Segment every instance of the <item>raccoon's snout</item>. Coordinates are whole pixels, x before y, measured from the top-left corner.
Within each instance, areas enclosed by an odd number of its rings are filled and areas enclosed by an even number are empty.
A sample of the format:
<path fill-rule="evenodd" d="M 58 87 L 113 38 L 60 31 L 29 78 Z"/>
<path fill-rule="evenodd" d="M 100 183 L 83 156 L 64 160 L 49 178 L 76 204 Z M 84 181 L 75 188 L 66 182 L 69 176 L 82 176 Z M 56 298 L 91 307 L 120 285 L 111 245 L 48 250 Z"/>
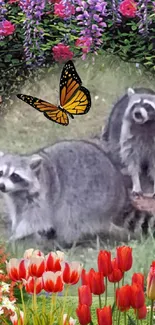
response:
<path fill-rule="evenodd" d="M 5 192 L 6 192 L 6 188 L 4 184 L 2 182 L 0 185 L 0 191 Z"/>
<path fill-rule="evenodd" d="M 149 119 L 147 111 L 142 107 L 140 108 L 138 108 L 134 110 L 133 114 L 133 118 L 136 123 L 141 124 L 146 123 L 144 122 L 148 121 L 148 117 Z"/>

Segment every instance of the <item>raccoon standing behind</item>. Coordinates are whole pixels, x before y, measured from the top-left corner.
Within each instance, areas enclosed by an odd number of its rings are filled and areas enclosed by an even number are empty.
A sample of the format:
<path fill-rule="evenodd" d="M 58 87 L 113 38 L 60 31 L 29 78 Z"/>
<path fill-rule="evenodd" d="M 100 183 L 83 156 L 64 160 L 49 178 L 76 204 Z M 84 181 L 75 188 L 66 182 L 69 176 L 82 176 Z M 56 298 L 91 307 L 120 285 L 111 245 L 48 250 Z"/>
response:
<path fill-rule="evenodd" d="M 113 219 L 121 219 L 124 210 L 128 209 L 130 205 L 126 189 L 123 182 L 123 178 L 100 147 L 95 144 L 82 140 L 72 140 L 59 142 L 30 156 L 7 154 L 1 154 L 0 161 L 0 188 L 3 193 L 7 203 L 12 224 L 12 239 L 19 239 L 34 233 L 42 231 L 47 231 L 52 228 L 55 230 L 58 242 L 63 245 L 65 243 L 70 244 L 81 239 L 86 235 L 98 234 L 109 229 L 111 223 Z"/>
<path fill-rule="evenodd" d="M 133 90 L 134 89 L 129 88 L 127 93 L 114 105 L 107 124 L 103 132 L 102 137 L 105 141 L 107 141 L 113 162 L 119 163 L 121 167 L 127 167 L 127 173 L 131 176 L 132 184 L 132 191 L 135 193 L 142 193 L 142 189 L 140 181 L 140 176 L 144 179 L 144 183 L 146 178 L 144 176 L 150 177 L 150 187 L 152 187 L 151 181 L 155 182 L 155 93 L 149 89 L 141 88 Z M 155 193 L 155 185 L 152 192 Z"/>

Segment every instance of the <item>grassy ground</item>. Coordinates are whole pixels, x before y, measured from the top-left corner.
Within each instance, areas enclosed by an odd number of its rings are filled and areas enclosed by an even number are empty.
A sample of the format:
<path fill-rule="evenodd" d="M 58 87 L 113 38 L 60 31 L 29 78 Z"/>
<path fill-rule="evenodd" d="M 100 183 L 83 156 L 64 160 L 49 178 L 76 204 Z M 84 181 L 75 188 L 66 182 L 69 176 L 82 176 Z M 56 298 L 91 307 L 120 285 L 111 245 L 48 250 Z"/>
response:
<path fill-rule="evenodd" d="M 76 297 L 68 297 L 68 299 L 66 300 L 64 313 L 68 313 L 72 318 L 77 319 L 76 313 L 76 309 L 78 305 L 78 298 Z M 50 311 L 50 307 L 51 301 L 43 296 L 39 296 L 37 300 L 38 309 L 42 314 L 43 306 L 46 300 L 46 314 L 48 310 L 49 311 Z M 97 296 L 93 296 L 93 303 L 91 307 L 91 314 L 94 325 L 97 325 L 96 310 L 98 307 L 99 309 L 99 300 Z M 128 312 L 127 314 L 134 320 L 135 320 L 135 315 L 133 309 L 131 308 Z M 58 307 L 63 305 L 64 301 L 61 297 L 58 297 L 57 300 L 57 304 L 56 306 Z M 124 325 L 124 315 L 125 314 L 121 313 L 119 325 Z M 112 308 L 113 304 L 114 300 L 112 298 L 108 298 L 107 302 L 107 306 L 111 305 Z M 144 325 L 148 324 L 150 313 L 148 313 L 147 316 L 146 320 L 143 320 L 143 325 Z M 59 318 L 60 314 L 59 309 L 56 309 L 56 313 L 58 316 Z M 102 303 L 102 308 L 104 305 L 104 295 L 101 299 Z M 27 305 L 27 307 L 31 307 L 31 299 Z M 116 313 L 115 311 L 115 316 L 113 317 L 116 317 Z M 78 320 L 77 323 L 78 324 L 79 324 Z M 61 308 L 62 311 L 62 306 Z M 128 315 L 127 318 L 128 320 Z"/>

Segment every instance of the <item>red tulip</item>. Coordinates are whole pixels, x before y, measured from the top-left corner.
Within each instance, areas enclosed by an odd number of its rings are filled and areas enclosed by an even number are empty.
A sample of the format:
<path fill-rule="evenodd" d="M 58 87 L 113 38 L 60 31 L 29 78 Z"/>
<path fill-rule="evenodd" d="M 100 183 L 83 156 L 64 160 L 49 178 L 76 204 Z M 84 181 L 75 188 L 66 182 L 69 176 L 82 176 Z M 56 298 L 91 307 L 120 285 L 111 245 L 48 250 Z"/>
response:
<path fill-rule="evenodd" d="M 36 293 L 37 294 L 39 294 L 43 288 L 42 277 L 39 278 L 29 277 L 27 281 L 26 280 L 24 284 L 25 286 L 25 290 L 29 293 L 34 294 L 34 290 Z"/>
<path fill-rule="evenodd" d="M 82 285 L 89 285 L 90 284 L 89 277 L 89 272 L 87 273 L 85 269 L 82 269 L 81 275 L 81 279 Z"/>
<path fill-rule="evenodd" d="M 79 304 L 79 305 L 83 305 L 84 304 L 90 306 L 92 305 L 92 294 L 90 290 L 90 287 L 88 285 L 84 285 L 78 288 Z"/>
<path fill-rule="evenodd" d="M 115 283 L 120 281 L 123 277 L 123 273 L 118 267 L 117 259 L 115 257 L 112 261 L 112 273 L 109 274 L 108 277 L 109 282 L 111 282 Z"/>
<path fill-rule="evenodd" d="M 21 281 L 28 278 L 28 268 L 29 262 L 28 260 L 12 258 L 6 264 L 7 271 L 8 275 L 12 281 L 17 282 L 17 281 Z"/>
<path fill-rule="evenodd" d="M 132 284 L 136 283 L 141 285 L 144 290 L 144 275 L 141 273 L 134 273 L 132 277 Z"/>
<path fill-rule="evenodd" d="M 130 302 L 132 307 L 136 309 L 137 309 L 141 308 L 144 304 L 145 302 L 145 298 L 143 289 L 141 285 L 142 284 L 138 284 L 134 283 L 135 284 L 131 285 L 131 300 Z"/>
<path fill-rule="evenodd" d="M 90 269 L 89 274 L 89 283 L 91 292 L 96 295 L 102 295 L 100 294 L 104 293 L 105 289 L 104 280 L 103 274 L 99 272 L 95 272 L 95 270 L 94 269 Z"/>
<path fill-rule="evenodd" d="M 147 281 L 147 287 L 146 291 L 147 293 L 147 297 L 152 300 L 155 300 L 155 262 L 153 262 L 150 268 L 150 270 L 148 274 Z"/>
<path fill-rule="evenodd" d="M 29 270 L 29 275 L 33 277 L 33 276 L 36 277 L 41 277 L 45 270 L 45 260 L 43 256 L 39 256 L 35 257 L 32 257 L 29 259 L 30 263 L 29 262 L 29 267 L 28 272 Z"/>
<path fill-rule="evenodd" d="M 141 308 L 137 309 L 135 309 L 135 314 L 137 319 L 145 319 L 147 314 L 147 309 L 146 305 L 142 306 Z"/>
<path fill-rule="evenodd" d="M 24 324 L 24 314 L 21 310 L 18 316 L 16 312 L 14 312 L 14 315 L 10 316 L 10 319 L 13 325 L 19 325 L 17 324 L 22 325 Z"/>
<path fill-rule="evenodd" d="M 112 313 L 111 306 L 106 306 L 101 309 L 97 309 L 97 315 L 98 321 L 98 325 L 112 325 Z"/>
<path fill-rule="evenodd" d="M 73 285 L 77 283 L 79 280 L 81 274 L 82 268 L 82 267 L 81 263 L 77 262 L 71 262 L 70 264 L 66 262 L 62 262 L 61 265 L 62 265 L 63 279 L 64 283 Z"/>
<path fill-rule="evenodd" d="M 112 271 L 111 257 L 111 253 L 109 251 L 101 250 L 98 255 L 98 268 L 99 272 L 102 272 L 103 274 L 103 276 L 107 277 Z"/>
<path fill-rule="evenodd" d="M 62 279 L 62 272 L 59 271 L 54 273 L 55 272 L 48 271 L 46 272 L 44 272 L 42 276 L 43 282 L 43 289 L 48 292 L 52 292 L 57 293 L 55 292 L 60 292 L 62 291 L 64 287 Z"/>
<path fill-rule="evenodd" d="M 59 264 L 63 261 L 64 257 L 64 253 L 59 251 L 58 250 L 55 254 L 55 252 L 51 252 L 47 255 L 45 260 L 46 262 L 46 271 L 50 271 L 54 272 L 61 271 L 61 264 Z"/>
<path fill-rule="evenodd" d="M 126 285 L 116 290 L 116 304 L 119 310 L 122 311 L 126 311 L 130 308 L 131 304 L 131 287 L 128 285 Z"/>
<path fill-rule="evenodd" d="M 76 308 L 76 313 L 79 320 L 79 323 L 82 325 L 86 325 L 90 323 L 91 321 L 91 316 L 90 307 L 86 305 L 79 305 L 77 309 Z"/>
<path fill-rule="evenodd" d="M 132 266 L 132 248 L 131 248 L 127 246 L 123 246 L 121 247 L 117 247 L 117 258 L 118 268 L 123 272 L 130 270 Z"/>

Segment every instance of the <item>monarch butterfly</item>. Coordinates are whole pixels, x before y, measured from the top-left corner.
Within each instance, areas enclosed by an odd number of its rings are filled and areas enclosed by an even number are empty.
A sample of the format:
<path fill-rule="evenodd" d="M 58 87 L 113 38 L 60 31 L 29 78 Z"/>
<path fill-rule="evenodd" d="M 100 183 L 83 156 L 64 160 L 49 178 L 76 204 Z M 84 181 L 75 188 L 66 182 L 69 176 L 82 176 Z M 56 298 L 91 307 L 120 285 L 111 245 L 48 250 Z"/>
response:
<path fill-rule="evenodd" d="M 87 114 L 91 106 L 91 99 L 90 92 L 86 88 L 82 86 L 82 82 L 79 76 L 76 71 L 75 67 L 72 61 L 70 59 L 64 66 L 61 74 L 60 83 L 60 105 L 57 106 L 36 97 L 28 96 L 30 95 L 17 94 L 17 97 L 33 107 L 44 114 L 45 117 L 55 122 L 67 126 L 69 123 L 68 114 L 73 120 L 75 115 Z"/>

